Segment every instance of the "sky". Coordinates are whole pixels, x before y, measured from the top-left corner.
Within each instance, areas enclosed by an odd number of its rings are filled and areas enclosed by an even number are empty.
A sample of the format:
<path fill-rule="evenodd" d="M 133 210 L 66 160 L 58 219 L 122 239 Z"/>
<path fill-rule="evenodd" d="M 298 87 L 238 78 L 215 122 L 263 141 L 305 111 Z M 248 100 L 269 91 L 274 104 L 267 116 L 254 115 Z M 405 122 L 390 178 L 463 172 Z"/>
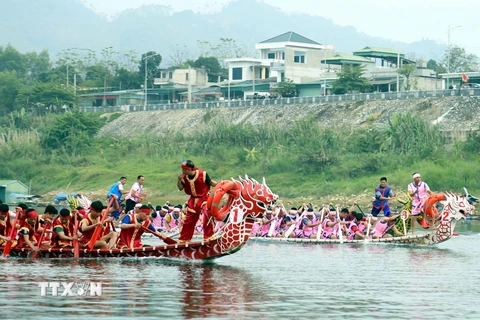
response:
<path fill-rule="evenodd" d="M 303 13 L 321 16 L 332 20 L 335 24 L 345 26 L 353 26 L 358 30 L 372 36 L 376 36 L 404 42 L 412 42 L 423 39 L 431 39 L 444 44 L 448 44 L 448 36 L 450 32 L 450 43 L 461 46 L 469 52 L 474 53 L 480 56 L 480 28 L 479 24 L 480 12 L 480 0 L 403 0 L 399 1 L 377 0 L 259 0 L 278 8 L 287 13 Z M 201 13 L 208 13 L 220 11 L 223 6 L 232 1 L 245 1 L 243 0 L 81 0 L 95 10 L 108 16 L 113 16 L 124 10 L 150 4 L 169 6 L 175 11 L 190 10 Z"/>

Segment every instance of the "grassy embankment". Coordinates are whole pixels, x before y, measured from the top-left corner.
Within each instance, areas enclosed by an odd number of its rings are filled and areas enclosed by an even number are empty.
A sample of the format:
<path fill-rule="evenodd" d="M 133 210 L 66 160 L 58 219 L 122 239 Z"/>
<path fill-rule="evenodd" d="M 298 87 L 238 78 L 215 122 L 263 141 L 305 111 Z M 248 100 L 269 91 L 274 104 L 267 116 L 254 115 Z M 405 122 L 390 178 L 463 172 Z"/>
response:
<path fill-rule="evenodd" d="M 191 159 L 201 168 L 206 169 L 214 180 L 228 179 L 246 174 L 260 181 L 264 176 L 272 190 L 282 198 L 292 200 L 297 204 L 307 200 L 315 204 L 335 202 L 345 205 L 355 199 L 366 206 L 380 177 L 386 175 L 395 190 L 405 190 L 413 172 L 419 171 L 433 190 L 463 192 L 462 186 L 466 186 L 472 194 L 480 194 L 480 183 L 477 177 L 480 171 L 480 139 L 475 135 L 468 142 L 445 147 L 438 129 L 408 115 L 404 116 L 399 115 L 385 128 L 372 127 L 359 129 L 353 132 L 336 132 L 322 127 L 311 117 L 298 122 L 293 127 L 283 128 L 266 125 L 254 127 L 249 125 L 233 126 L 223 123 L 214 124 L 207 127 L 195 137 L 188 137 L 178 133 L 171 133 L 160 137 L 143 134 L 128 139 L 116 137 L 89 140 L 88 147 L 66 149 L 62 146 L 52 149 L 46 147 L 43 137 L 45 127 L 53 125 L 54 119 L 35 120 L 35 129 L 15 129 L 12 125 L 0 132 L 1 179 L 15 179 L 32 186 L 32 193 L 47 194 L 46 201 L 50 200 L 55 192 L 84 192 L 94 198 L 103 199 L 109 188 L 122 175 L 128 176 L 127 187 L 131 186 L 139 173 L 146 177 L 145 188 L 153 205 L 160 204 L 168 200 L 180 203 L 185 200 L 184 194 L 176 190 L 176 178 L 180 171 L 179 167 L 181 159 Z"/>

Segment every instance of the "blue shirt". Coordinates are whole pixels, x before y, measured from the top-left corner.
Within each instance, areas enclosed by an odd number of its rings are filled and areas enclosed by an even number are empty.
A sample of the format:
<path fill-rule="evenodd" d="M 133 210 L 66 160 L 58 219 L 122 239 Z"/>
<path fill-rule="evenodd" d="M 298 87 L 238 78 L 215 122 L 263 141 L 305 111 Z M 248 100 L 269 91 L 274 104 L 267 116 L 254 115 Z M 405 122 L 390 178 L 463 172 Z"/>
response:
<path fill-rule="evenodd" d="M 121 190 L 120 192 L 119 185 L 122 183 L 120 182 L 116 182 L 111 188 L 108 193 L 107 198 L 110 198 L 112 194 L 113 194 L 117 195 L 118 199 L 119 203 L 120 202 L 122 195 Z"/>
<path fill-rule="evenodd" d="M 130 215 L 128 215 L 124 217 L 121 223 L 124 224 L 130 224 L 131 222 Z M 156 232 L 156 231 L 152 224 L 151 223 L 148 227 L 148 229 L 154 232 Z M 144 222 L 138 219 L 139 224 Z"/>

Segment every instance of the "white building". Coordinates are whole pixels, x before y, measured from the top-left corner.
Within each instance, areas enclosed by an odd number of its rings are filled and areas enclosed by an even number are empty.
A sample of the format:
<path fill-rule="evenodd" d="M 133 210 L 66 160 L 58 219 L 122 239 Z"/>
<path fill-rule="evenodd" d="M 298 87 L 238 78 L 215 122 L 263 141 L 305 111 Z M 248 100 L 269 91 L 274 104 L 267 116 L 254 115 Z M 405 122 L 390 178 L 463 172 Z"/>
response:
<path fill-rule="evenodd" d="M 333 46 L 323 45 L 300 35 L 294 32 L 288 32 L 256 44 L 256 49 L 260 51 L 260 58 L 246 58 L 248 57 L 227 59 L 230 82 L 238 82 L 248 80 L 252 80 L 273 78 L 273 81 L 280 82 L 286 78 L 291 80 L 296 83 L 300 83 L 316 79 L 327 70 L 328 66 L 320 62 L 334 55 Z"/>
<path fill-rule="evenodd" d="M 208 74 L 204 68 L 187 68 L 183 69 L 168 69 L 160 70 L 160 78 L 154 78 L 154 85 L 169 85 L 186 86 L 190 85 L 195 88 L 200 88 L 209 85 L 208 80 Z"/>

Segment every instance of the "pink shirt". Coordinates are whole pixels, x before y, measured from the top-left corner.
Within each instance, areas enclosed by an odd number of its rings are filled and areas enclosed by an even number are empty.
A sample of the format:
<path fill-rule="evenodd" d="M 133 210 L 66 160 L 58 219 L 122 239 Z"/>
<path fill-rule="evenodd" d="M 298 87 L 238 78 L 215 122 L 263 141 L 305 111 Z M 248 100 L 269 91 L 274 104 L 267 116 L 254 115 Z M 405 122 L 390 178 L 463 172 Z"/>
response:
<path fill-rule="evenodd" d="M 408 185 L 408 191 L 412 191 L 414 192 L 418 190 L 418 194 L 417 192 L 412 198 L 412 215 L 419 215 L 423 209 L 424 204 L 426 200 L 428 197 L 428 191 L 430 191 L 429 185 L 424 182 L 422 180 L 418 186 L 413 182 Z"/>

